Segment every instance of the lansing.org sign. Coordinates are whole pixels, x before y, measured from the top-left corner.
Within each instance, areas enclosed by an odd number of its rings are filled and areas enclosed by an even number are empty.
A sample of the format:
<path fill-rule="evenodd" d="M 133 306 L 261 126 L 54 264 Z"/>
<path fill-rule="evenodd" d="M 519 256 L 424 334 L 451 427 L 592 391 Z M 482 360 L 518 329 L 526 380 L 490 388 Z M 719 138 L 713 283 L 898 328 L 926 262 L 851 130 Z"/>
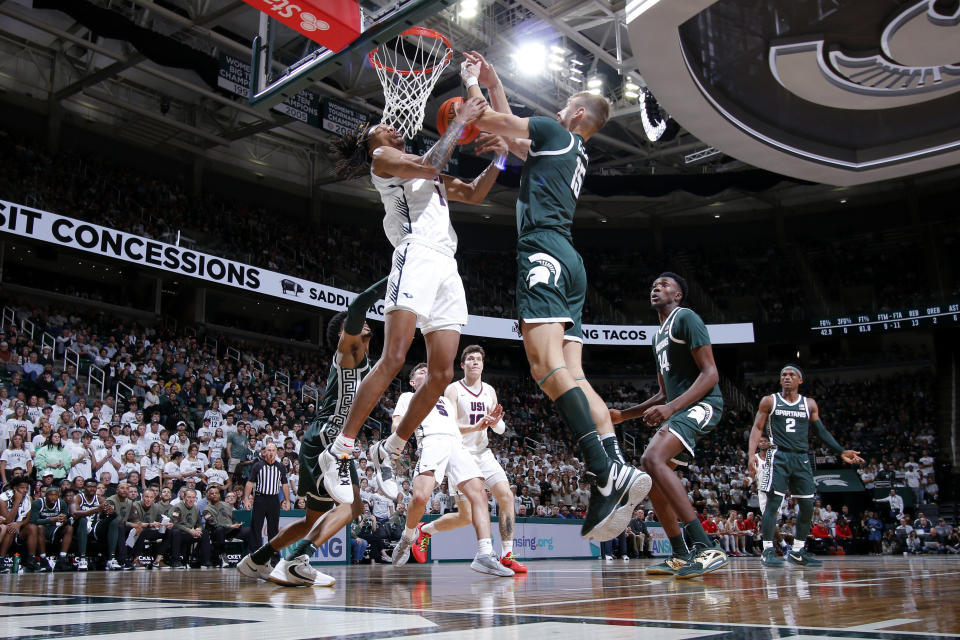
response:
<path fill-rule="evenodd" d="M 0 200 L 0 231 L 9 235 L 27 238 L 144 266 L 254 293 L 336 311 L 342 310 L 356 297 L 356 293 L 205 253 L 10 202 Z M 583 328 L 585 344 L 648 346 L 657 326 L 625 326 L 584 324 Z M 463 331 L 465 335 L 490 338 L 519 340 L 518 322 L 514 319 L 470 315 Z M 753 325 L 749 323 L 707 325 L 713 343 L 752 343 L 754 339 Z M 368 318 L 383 321 L 384 303 L 381 299 L 368 310 Z"/>

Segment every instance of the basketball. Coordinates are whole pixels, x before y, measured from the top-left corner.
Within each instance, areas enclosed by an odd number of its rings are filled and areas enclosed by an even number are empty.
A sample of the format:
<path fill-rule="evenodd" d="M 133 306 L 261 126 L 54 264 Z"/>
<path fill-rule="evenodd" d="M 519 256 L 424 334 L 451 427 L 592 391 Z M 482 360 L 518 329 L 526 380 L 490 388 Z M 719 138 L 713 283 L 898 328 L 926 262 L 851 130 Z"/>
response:
<path fill-rule="evenodd" d="M 449 124 L 456 115 L 456 109 L 464 100 L 460 97 L 454 97 L 445 101 L 440 107 L 437 112 L 436 125 L 438 131 L 441 136 L 445 133 Z M 479 129 L 475 125 L 471 124 L 465 127 L 458 140 L 457 145 L 463 145 L 468 144 L 474 141 L 480 133 Z"/>

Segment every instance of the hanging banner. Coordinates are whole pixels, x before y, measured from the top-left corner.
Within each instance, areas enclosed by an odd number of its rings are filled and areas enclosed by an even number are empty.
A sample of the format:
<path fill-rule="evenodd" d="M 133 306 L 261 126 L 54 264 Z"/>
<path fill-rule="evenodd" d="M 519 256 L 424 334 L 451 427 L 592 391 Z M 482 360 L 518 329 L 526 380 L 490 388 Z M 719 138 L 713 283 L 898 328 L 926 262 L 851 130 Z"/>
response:
<path fill-rule="evenodd" d="M 325 130 L 340 136 L 346 135 L 356 130 L 360 124 L 371 121 L 371 116 L 344 103 L 328 98 L 322 101 L 321 110 L 321 127 Z"/>
<path fill-rule="evenodd" d="M 250 64 L 236 57 L 221 53 L 219 57 L 220 66 L 218 74 L 218 86 L 232 93 L 245 98 L 249 97 L 250 77 Z M 307 90 L 303 90 L 271 108 L 273 110 L 315 127 L 320 127 L 320 98 L 318 94 Z"/>
<path fill-rule="evenodd" d="M 331 310 L 343 310 L 356 297 L 357 293 L 286 275 L 281 273 L 64 216 L 0 200 L 0 231 L 8 235 L 27 238 L 90 253 L 102 258 L 110 258 L 199 279 L 210 283 Z M 598 345 L 649 346 L 657 327 L 653 325 L 628 326 L 584 324 L 584 343 Z M 519 323 L 514 319 L 470 315 L 462 334 L 488 338 L 520 340 Z M 754 343 L 754 329 L 751 323 L 707 325 L 713 344 Z M 369 309 L 368 318 L 383 321 L 384 301 L 380 300 Z"/>

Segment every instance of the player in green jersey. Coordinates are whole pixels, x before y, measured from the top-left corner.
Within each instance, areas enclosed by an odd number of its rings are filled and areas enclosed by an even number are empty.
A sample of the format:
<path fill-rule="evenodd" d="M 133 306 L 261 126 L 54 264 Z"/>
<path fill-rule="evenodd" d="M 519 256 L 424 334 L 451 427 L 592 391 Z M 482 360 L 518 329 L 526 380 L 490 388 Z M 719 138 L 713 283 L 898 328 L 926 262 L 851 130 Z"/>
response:
<path fill-rule="evenodd" d="M 353 503 L 338 503 L 325 490 L 319 456 L 330 445 L 340 432 L 361 381 L 371 370 L 369 355 L 371 330 L 365 319 L 367 309 L 385 293 L 387 282 L 385 278 L 359 294 L 346 311 L 335 314 L 328 324 L 327 339 L 330 346 L 336 346 L 328 380 L 317 416 L 305 432 L 299 453 L 300 473 L 297 495 L 306 498 L 306 514 L 303 518 L 287 526 L 265 545 L 243 558 L 237 567 L 241 574 L 251 578 L 261 578 L 287 586 L 334 586 L 332 577 L 312 569 L 309 562 L 317 547 L 330 539 L 348 523 L 362 513 L 363 504 L 359 498 L 359 483 L 353 458 L 339 460 L 351 477 L 354 494 Z M 289 560 L 281 559 L 275 568 L 269 566 L 272 555 L 299 540 Z"/>
<path fill-rule="evenodd" d="M 605 98 L 585 92 L 572 95 L 556 118 L 540 117 L 521 118 L 511 114 L 495 70 L 476 52 L 470 53 L 460 70 L 471 99 L 482 97 L 479 82 L 489 87 L 494 108 L 486 110 L 475 124 L 484 131 L 515 139 L 511 149 L 525 159 L 517 204 L 517 302 L 521 333 L 531 373 L 543 391 L 554 401 L 558 412 L 573 434 L 588 469 L 587 478 L 592 487 L 588 509 L 581 531 L 582 536 L 604 541 L 619 535 L 627 526 L 637 503 L 645 498 L 651 487 L 651 477 L 625 463 L 619 451 L 606 406 L 589 384 L 582 369 L 582 312 L 586 291 L 586 275 L 582 258 L 573 246 L 571 228 L 589 160 L 584 144 L 608 122 L 610 105 Z"/>
<path fill-rule="evenodd" d="M 680 457 L 693 456 L 697 440 L 717 427 L 724 403 L 718 385 L 719 376 L 714 360 L 709 334 L 701 318 L 692 310 L 682 305 L 688 296 L 686 280 L 673 272 L 664 272 L 653 283 L 650 296 L 652 308 L 658 313 L 660 327 L 652 338 L 660 392 L 643 403 L 619 412 L 611 411 L 614 422 L 641 417 L 647 425 L 659 427 L 642 455 L 642 468 L 655 479 L 650 495 L 654 509 L 671 542 L 674 554 L 662 563 L 648 568 L 647 573 L 672 574 L 679 578 L 692 578 L 717 570 L 730 562 L 727 556 L 706 534 L 685 489 L 674 471 Z M 694 547 L 688 551 L 680 526 L 681 521 Z"/>
<path fill-rule="evenodd" d="M 819 567 L 823 564 L 806 550 L 805 542 L 811 528 L 816 487 L 809 458 L 809 431 L 811 426 L 815 428 L 822 442 L 848 464 L 864 463 L 858 451 L 846 449 L 839 445 L 820 420 L 818 406 L 814 399 L 800 395 L 798 390 L 803 381 L 800 368 L 788 364 L 780 372 L 781 392 L 767 396 L 761 400 L 750 436 L 748 451 L 749 472 L 753 476 L 757 476 L 758 466 L 755 454 L 762 437 L 766 436 L 770 442 L 758 488 L 767 497 L 761 525 L 763 548 L 761 560 L 764 566 L 782 566 L 784 561 L 777 557 L 773 542 L 778 510 L 787 491 L 797 500 L 799 508 L 796 533 L 791 551 L 787 553 L 787 560 L 793 564 Z"/>

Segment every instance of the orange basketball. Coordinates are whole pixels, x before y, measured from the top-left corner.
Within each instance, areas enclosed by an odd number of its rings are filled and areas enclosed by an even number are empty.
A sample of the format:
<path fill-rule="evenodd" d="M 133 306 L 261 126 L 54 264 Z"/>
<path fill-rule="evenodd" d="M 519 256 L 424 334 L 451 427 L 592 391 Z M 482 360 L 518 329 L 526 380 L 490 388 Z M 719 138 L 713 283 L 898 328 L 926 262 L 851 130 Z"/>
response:
<path fill-rule="evenodd" d="M 438 131 L 441 136 L 446 132 L 449 124 L 456 115 L 455 108 L 463 103 L 462 97 L 454 97 L 445 101 L 440 107 L 437 113 L 436 122 L 436 126 Z M 474 124 L 469 124 L 464 129 L 457 142 L 458 145 L 464 145 L 473 142 L 481 132 Z"/>

